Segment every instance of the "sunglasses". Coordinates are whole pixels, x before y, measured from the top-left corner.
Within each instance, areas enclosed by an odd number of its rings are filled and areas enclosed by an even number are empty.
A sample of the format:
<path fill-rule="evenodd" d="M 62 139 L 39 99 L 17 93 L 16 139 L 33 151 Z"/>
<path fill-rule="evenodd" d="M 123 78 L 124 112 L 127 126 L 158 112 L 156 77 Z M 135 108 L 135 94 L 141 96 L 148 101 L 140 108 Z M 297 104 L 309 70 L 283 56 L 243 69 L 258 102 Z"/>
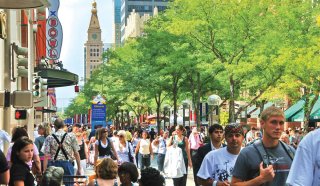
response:
<path fill-rule="evenodd" d="M 125 137 L 123 135 L 119 135 L 119 137 Z"/>
<path fill-rule="evenodd" d="M 107 133 L 109 131 L 104 130 L 106 131 L 103 131 L 103 133 Z"/>

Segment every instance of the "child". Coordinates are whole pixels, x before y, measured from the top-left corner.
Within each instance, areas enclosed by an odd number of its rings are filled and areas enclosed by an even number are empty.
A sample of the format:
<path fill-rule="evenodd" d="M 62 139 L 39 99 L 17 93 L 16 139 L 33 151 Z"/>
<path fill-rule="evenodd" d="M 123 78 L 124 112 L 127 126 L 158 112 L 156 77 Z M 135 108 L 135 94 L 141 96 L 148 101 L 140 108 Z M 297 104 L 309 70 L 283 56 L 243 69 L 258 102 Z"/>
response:
<path fill-rule="evenodd" d="M 14 144 L 12 148 L 11 157 L 11 161 L 12 165 L 10 171 L 10 177 L 9 186 L 19 185 L 22 186 L 33 186 L 34 184 L 34 178 L 31 172 L 31 170 L 27 163 L 31 161 L 33 157 L 33 144 L 32 140 L 27 137 L 23 137 L 19 138 Z"/>

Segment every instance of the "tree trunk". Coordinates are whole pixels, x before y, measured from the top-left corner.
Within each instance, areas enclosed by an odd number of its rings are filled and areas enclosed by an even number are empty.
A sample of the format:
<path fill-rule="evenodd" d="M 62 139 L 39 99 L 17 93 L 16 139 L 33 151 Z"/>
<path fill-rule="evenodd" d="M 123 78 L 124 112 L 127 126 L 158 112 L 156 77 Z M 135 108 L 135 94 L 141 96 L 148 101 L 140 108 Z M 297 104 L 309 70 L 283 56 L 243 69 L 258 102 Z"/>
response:
<path fill-rule="evenodd" d="M 195 115 L 197 124 L 197 128 L 199 128 L 201 123 L 200 108 L 199 109 L 200 105 L 201 92 L 202 90 L 201 91 L 200 78 L 200 74 L 198 71 L 197 76 L 197 98 L 195 106 Z"/>
<path fill-rule="evenodd" d="M 178 91 L 178 83 L 179 77 L 177 75 L 173 74 L 172 77 L 173 75 L 173 85 L 172 90 L 173 96 L 174 108 L 173 113 L 174 111 L 173 115 L 174 113 L 174 127 L 178 126 L 177 125 L 177 107 Z"/>
<path fill-rule="evenodd" d="M 234 108 L 235 101 L 234 103 L 235 98 L 234 94 L 235 94 L 234 86 L 235 88 L 233 76 L 232 74 L 229 78 L 230 86 L 230 92 L 229 107 L 229 122 L 232 123 L 236 121 L 235 114 L 235 106 Z"/>
<path fill-rule="evenodd" d="M 161 91 L 159 94 L 155 96 L 156 103 L 157 105 L 157 110 L 156 108 L 157 112 L 157 127 L 158 135 L 160 135 L 160 125 L 161 123 L 160 118 L 160 114 L 161 100 L 160 102 L 161 96 Z"/>
<path fill-rule="evenodd" d="M 315 96 L 311 101 L 310 99 L 312 95 L 308 94 L 307 96 L 306 94 L 306 99 L 304 109 L 304 129 L 308 129 L 309 125 L 310 118 L 311 112 L 315 104 L 319 98 L 319 94 L 318 91 L 315 95 Z"/>

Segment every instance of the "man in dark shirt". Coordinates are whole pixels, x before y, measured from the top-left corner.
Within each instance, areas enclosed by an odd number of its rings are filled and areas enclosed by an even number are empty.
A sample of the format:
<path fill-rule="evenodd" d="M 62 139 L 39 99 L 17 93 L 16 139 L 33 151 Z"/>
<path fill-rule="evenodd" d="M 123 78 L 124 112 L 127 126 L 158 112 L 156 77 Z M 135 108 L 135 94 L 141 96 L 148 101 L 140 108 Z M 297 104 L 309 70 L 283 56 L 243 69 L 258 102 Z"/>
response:
<path fill-rule="evenodd" d="M 194 158 L 195 158 L 195 164 L 193 164 L 194 168 L 194 177 L 195 184 L 196 186 L 200 185 L 197 183 L 197 176 L 196 176 L 199 170 L 201 165 L 204 158 L 210 151 L 218 149 L 225 146 L 226 145 L 222 144 L 223 136 L 223 128 L 222 126 L 218 124 L 215 124 L 209 127 L 209 135 L 210 139 L 209 143 L 206 144 L 198 149 L 197 153 Z"/>
<path fill-rule="evenodd" d="M 237 186 L 245 185 L 250 186 L 264 185 L 271 186 L 279 186 L 286 185 L 286 181 L 291 165 L 293 158 L 294 149 L 279 141 L 281 135 L 284 130 L 285 117 L 283 111 L 279 108 L 272 106 L 267 108 L 261 113 L 260 120 L 260 124 L 263 131 L 263 135 L 262 139 L 255 142 L 253 144 L 246 147 L 240 152 L 233 170 L 232 185 Z"/>

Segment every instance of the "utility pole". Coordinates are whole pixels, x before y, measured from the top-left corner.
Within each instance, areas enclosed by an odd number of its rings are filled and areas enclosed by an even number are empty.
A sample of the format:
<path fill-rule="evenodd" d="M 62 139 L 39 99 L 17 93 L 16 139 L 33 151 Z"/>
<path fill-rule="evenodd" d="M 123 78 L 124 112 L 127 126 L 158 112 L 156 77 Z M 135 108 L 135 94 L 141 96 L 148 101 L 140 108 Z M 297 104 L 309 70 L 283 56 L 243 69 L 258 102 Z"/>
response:
<path fill-rule="evenodd" d="M 33 79 L 34 67 L 34 42 L 33 23 L 33 16 L 32 18 L 33 13 L 33 9 L 29 9 L 28 21 L 28 90 L 31 91 L 32 91 L 33 87 L 32 89 L 33 82 L 32 84 Z M 29 109 L 28 110 L 28 125 L 27 130 L 30 139 L 34 139 L 34 107 Z"/>

